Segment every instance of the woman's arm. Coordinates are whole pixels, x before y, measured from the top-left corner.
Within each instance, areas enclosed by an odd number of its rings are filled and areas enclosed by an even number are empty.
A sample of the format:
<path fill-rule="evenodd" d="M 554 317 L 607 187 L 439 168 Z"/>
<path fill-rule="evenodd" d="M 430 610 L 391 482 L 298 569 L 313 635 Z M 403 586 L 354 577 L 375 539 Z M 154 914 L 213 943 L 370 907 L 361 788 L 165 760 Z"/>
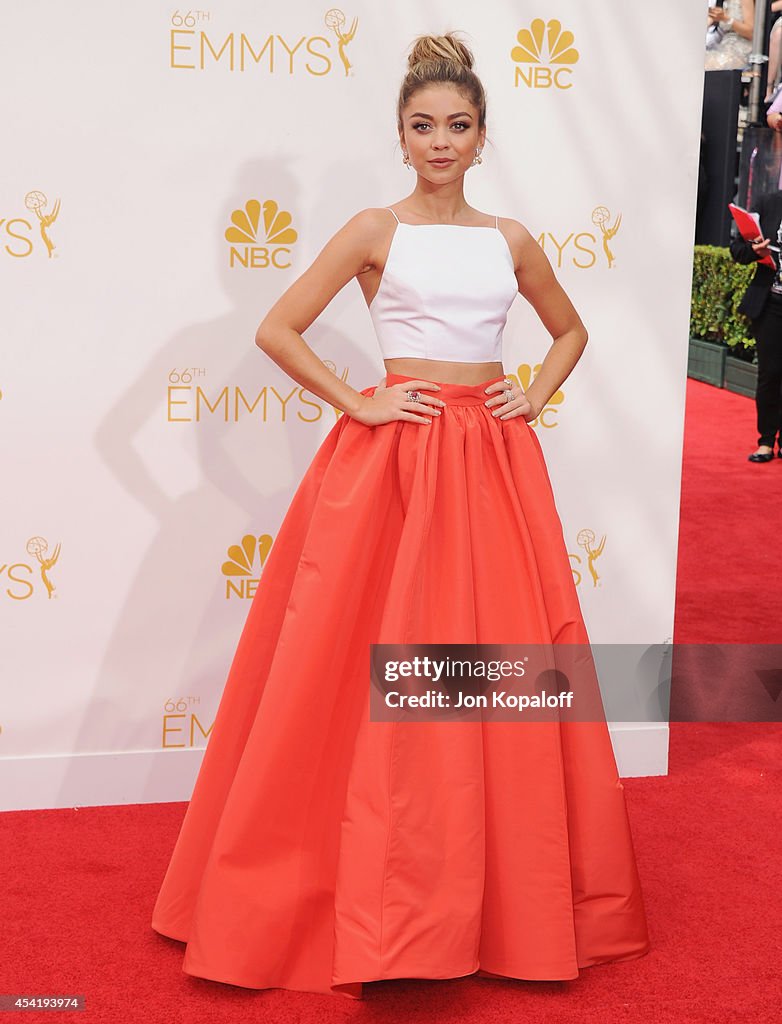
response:
<path fill-rule="evenodd" d="M 730 22 L 729 30 L 744 38 L 751 40 L 753 36 L 755 7 L 754 0 L 742 0 L 742 19 L 730 19 L 723 8 L 709 7 L 708 14 L 710 23 L 722 25 L 726 22 Z"/>
<path fill-rule="evenodd" d="M 732 30 L 736 33 L 744 38 L 751 40 L 753 38 L 754 22 L 755 4 L 754 0 L 742 0 L 742 10 L 743 16 L 742 20 L 733 20 Z"/>
<path fill-rule="evenodd" d="M 353 416 L 369 399 L 340 379 L 321 361 L 302 336 L 338 292 L 356 275 L 372 266 L 378 240 L 389 227 L 389 217 L 379 210 L 367 209 L 355 215 L 329 240 L 309 267 L 290 286 L 269 310 L 256 331 L 255 343 L 286 373 L 304 387 L 333 406 Z"/>
<path fill-rule="evenodd" d="M 767 250 L 768 252 L 769 239 L 765 239 L 760 243 L 751 243 L 747 241 L 740 235 L 736 235 L 729 240 L 729 250 L 734 261 L 741 264 L 749 264 L 758 261 Z"/>
<path fill-rule="evenodd" d="M 547 257 L 540 246 L 526 228 L 517 221 L 503 218 L 503 226 L 515 263 L 515 271 L 520 293 L 532 306 L 553 340 L 537 374 L 525 394 L 536 416 L 539 414 L 570 373 L 580 357 L 588 340 L 587 330 L 569 298 L 557 279 Z"/>
<path fill-rule="evenodd" d="M 767 113 L 767 123 L 772 129 L 777 130 L 782 129 L 782 120 L 779 115 L 782 114 L 782 91 L 769 106 Z"/>

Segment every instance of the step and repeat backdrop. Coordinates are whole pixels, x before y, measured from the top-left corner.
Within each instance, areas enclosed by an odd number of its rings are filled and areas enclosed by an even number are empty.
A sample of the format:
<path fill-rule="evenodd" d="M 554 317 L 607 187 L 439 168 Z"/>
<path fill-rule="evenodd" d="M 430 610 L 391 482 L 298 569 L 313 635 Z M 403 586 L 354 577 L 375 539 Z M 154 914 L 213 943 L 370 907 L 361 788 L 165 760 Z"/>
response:
<path fill-rule="evenodd" d="M 487 213 L 519 219 L 534 234 L 588 326 L 591 339 L 579 364 L 533 425 L 546 454 L 584 615 L 593 643 L 659 644 L 672 638 L 693 230 L 702 86 L 704 10 L 701 0 L 658 0 L 651 20 L 644 5 L 524 2 L 405 0 L 390 8 L 360 0 L 346 7 L 225 0 L 195 10 L 157 3 L 36 0 L 6 9 L 1 46 L 5 85 L 3 174 L 0 183 L 0 279 L 2 283 L 0 605 L 2 644 L 0 707 L 0 808 L 187 799 L 247 612 L 288 504 L 315 451 L 341 414 L 284 374 L 253 342 L 263 314 L 357 210 L 395 203 L 413 190 L 413 175 L 402 163 L 394 110 L 410 44 L 420 33 L 457 30 L 472 49 L 488 95 L 487 145 L 464 182 L 468 202 Z M 351 280 L 304 336 L 321 360 L 357 390 L 378 382 L 385 372 L 359 285 Z M 551 341 L 533 311 L 519 295 L 505 330 L 504 369 L 524 387 L 533 379 Z M 666 731 L 622 725 L 612 732 L 623 775 L 665 771 Z"/>

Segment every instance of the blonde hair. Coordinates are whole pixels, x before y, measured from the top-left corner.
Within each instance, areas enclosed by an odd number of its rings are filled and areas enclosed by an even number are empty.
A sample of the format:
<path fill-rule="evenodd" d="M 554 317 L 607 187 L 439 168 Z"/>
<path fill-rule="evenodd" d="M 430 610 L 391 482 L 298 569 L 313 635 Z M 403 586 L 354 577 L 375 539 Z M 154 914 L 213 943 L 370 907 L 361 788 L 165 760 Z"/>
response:
<path fill-rule="evenodd" d="M 442 83 L 451 84 L 478 109 L 478 128 L 484 128 L 486 118 L 486 97 L 482 83 L 473 70 L 474 59 L 470 48 L 455 36 L 452 31 L 441 36 L 421 35 L 414 40 L 408 58 L 408 69 L 401 84 L 397 107 L 398 130 L 402 132 L 402 110 L 415 92 L 428 85 Z"/>

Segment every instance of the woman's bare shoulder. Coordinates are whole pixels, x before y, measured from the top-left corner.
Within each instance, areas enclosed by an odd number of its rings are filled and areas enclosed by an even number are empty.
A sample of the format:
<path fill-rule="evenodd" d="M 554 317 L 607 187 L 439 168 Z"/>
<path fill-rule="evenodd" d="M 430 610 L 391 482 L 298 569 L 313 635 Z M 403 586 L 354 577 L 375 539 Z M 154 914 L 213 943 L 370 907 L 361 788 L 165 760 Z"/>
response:
<path fill-rule="evenodd" d="M 326 250 L 349 254 L 351 259 L 357 259 L 362 267 L 373 266 L 387 247 L 388 241 L 396 225 L 392 214 L 385 208 L 365 208 L 355 213 L 336 231 L 326 246 Z"/>
<path fill-rule="evenodd" d="M 387 233 L 395 224 L 394 215 L 386 208 L 369 207 L 361 210 L 354 214 L 344 225 L 342 230 L 363 236 Z"/>
<path fill-rule="evenodd" d="M 498 225 L 505 237 L 512 254 L 517 268 L 524 258 L 534 251 L 533 247 L 538 248 L 536 240 L 524 224 L 514 218 L 506 217 L 498 217 Z"/>
<path fill-rule="evenodd" d="M 498 223 L 500 228 L 509 240 L 514 240 L 521 244 L 527 244 L 535 241 L 534 237 L 523 223 L 513 218 L 507 217 L 498 217 Z"/>

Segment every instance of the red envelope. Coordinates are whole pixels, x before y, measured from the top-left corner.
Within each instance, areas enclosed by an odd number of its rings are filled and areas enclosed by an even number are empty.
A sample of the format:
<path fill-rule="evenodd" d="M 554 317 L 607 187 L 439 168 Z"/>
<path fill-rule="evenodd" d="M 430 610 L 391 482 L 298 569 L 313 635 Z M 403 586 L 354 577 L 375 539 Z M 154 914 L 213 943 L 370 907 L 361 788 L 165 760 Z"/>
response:
<path fill-rule="evenodd" d="M 752 242 L 764 236 L 762 232 L 757 214 L 749 211 L 732 203 L 728 203 L 729 209 L 741 235 L 746 241 Z M 776 269 L 776 265 L 769 251 L 758 262 Z"/>

